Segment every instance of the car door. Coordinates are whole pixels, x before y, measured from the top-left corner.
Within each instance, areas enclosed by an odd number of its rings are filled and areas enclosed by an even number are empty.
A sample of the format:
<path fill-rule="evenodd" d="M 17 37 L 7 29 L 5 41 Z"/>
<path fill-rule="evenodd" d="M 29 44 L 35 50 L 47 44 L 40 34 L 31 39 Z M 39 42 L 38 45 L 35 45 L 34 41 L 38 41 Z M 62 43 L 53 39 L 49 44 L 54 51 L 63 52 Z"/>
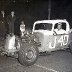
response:
<path fill-rule="evenodd" d="M 56 43 L 55 48 L 58 49 L 62 49 L 67 47 L 68 43 L 69 35 L 66 30 L 67 28 L 65 27 L 67 27 L 66 24 L 67 23 L 62 23 L 62 28 L 63 30 L 64 28 L 65 32 L 64 34 L 58 34 L 54 35 L 56 40 L 55 39 Z M 55 27 L 54 26 L 54 28 L 55 28 Z"/>
<path fill-rule="evenodd" d="M 69 35 L 67 34 L 60 35 L 62 34 L 54 36 L 56 37 L 56 47 L 54 48 L 60 49 L 65 48 L 67 46 L 68 42 Z"/>

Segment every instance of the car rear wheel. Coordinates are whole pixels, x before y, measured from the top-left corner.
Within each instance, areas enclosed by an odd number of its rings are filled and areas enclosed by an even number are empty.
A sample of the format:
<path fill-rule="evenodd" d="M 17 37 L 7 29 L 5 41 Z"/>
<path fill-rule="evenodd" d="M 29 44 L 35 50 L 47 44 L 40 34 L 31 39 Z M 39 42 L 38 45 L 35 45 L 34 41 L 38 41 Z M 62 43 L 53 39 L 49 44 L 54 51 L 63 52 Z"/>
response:
<path fill-rule="evenodd" d="M 20 50 L 18 54 L 18 59 L 21 64 L 27 66 L 33 65 L 36 61 L 38 58 L 39 52 L 37 47 L 32 44 L 32 45 L 22 43 L 21 49 Z"/>

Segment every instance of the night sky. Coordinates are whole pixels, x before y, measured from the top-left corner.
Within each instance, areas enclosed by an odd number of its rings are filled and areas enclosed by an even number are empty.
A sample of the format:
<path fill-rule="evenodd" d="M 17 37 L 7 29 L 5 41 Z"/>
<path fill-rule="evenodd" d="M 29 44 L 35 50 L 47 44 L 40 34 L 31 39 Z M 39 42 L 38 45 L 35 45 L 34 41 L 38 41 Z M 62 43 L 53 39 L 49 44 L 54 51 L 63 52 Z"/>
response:
<path fill-rule="evenodd" d="M 49 4 L 49 0 L 0 0 L 0 10 L 5 10 L 7 15 L 8 14 L 9 14 L 11 10 L 14 10 L 18 20 L 17 22 L 21 20 L 22 18 L 25 22 L 26 26 L 30 27 L 31 25 L 32 27 L 33 22 L 37 20 L 41 20 L 48 19 L 48 10 L 49 6 L 48 8 Z M 51 15 L 50 19 L 67 19 L 67 20 L 70 24 L 72 28 L 72 2 L 69 0 L 51 0 Z"/>

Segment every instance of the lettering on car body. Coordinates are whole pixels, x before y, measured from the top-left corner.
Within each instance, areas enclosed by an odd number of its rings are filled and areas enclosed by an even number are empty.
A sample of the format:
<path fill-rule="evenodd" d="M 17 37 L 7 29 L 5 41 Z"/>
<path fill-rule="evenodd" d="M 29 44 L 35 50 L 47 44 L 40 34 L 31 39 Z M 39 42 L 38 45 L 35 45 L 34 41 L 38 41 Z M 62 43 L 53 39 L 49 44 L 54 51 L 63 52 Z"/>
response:
<path fill-rule="evenodd" d="M 49 42 L 49 48 L 53 49 L 54 48 L 58 45 L 60 47 L 65 46 L 63 45 L 67 45 L 69 36 L 67 35 L 62 35 L 58 36 L 55 36 L 54 40 L 53 38 L 54 41 Z"/>
<path fill-rule="evenodd" d="M 54 41 L 49 42 L 49 48 L 51 48 L 51 49 L 55 48 L 56 44 L 56 38 L 58 37 L 56 37 L 53 39 Z"/>

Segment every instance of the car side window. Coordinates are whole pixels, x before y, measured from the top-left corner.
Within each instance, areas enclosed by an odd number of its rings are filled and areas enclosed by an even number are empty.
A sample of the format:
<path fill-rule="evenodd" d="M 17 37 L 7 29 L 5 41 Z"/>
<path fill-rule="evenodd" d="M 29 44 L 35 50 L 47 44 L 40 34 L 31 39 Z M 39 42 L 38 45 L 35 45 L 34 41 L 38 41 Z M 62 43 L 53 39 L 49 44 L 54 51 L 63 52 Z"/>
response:
<path fill-rule="evenodd" d="M 64 22 L 60 23 L 62 24 L 62 29 L 66 31 L 66 23 L 62 23 Z M 58 23 L 56 23 L 54 27 L 54 29 L 58 29 L 57 28 Z"/>
<path fill-rule="evenodd" d="M 66 23 L 62 23 L 62 30 L 63 28 L 66 32 Z"/>
<path fill-rule="evenodd" d="M 59 35 L 66 34 L 66 23 L 62 22 L 59 22 L 55 24 L 54 29 L 54 33 L 52 34 L 56 35 Z"/>
<path fill-rule="evenodd" d="M 54 27 L 55 30 L 57 28 L 57 24 L 59 23 L 56 23 Z"/>

